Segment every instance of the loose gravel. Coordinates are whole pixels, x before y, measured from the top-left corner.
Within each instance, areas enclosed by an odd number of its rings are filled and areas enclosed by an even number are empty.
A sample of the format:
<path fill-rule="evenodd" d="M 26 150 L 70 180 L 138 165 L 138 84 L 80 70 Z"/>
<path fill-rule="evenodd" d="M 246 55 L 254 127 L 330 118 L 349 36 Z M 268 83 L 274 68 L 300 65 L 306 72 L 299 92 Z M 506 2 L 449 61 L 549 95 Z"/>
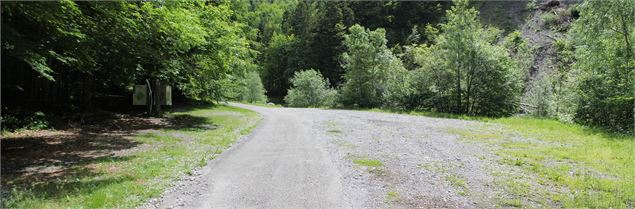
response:
<path fill-rule="evenodd" d="M 448 119 L 444 119 L 385 113 L 343 110 L 328 110 L 309 108 L 276 108 L 275 112 L 267 109 L 264 116 L 278 113 L 299 118 L 305 127 L 309 127 L 311 138 L 319 141 L 314 149 L 323 150 L 327 153 L 326 159 L 336 170 L 344 197 L 350 203 L 345 208 L 484 208 L 507 207 L 503 202 L 518 194 L 510 194 L 499 182 L 503 179 L 520 179 L 534 186 L 541 186 L 535 183 L 536 177 L 510 165 L 499 163 L 500 157 L 494 153 L 490 144 L 463 140 L 457 135 L 447 130 L 458 129 L 477 131 L 475 127 L 492 126 L 483 122 Z M 204 181 L 205 174 L 184 178 L 189 184 L 178 183 L 179 187 L 164 194 L 171 199 L 184 199 L 198 202 L 187 195 L 195 194 L 200 197 L 200 185 L 209 183 Z M 382 166 L 369 166 L 354 164 L 353 159 L 366 159 L 380 161 Z M 157 198 L 142 207 L 146 208 L 163 207 L 162 198 Z M 537 207 L 541 205 L 526 198 L 521 204 L 525 207 Z M 259 112 L 266 110 L 261 107 L 240 105 Z M 183 204 L 170 205 L 175 208 L 188 207 Z M 252 136 L 242 143 L 250 143 Z M 210 172 L 215 172 L 210 169 L 201 169 Z"/>

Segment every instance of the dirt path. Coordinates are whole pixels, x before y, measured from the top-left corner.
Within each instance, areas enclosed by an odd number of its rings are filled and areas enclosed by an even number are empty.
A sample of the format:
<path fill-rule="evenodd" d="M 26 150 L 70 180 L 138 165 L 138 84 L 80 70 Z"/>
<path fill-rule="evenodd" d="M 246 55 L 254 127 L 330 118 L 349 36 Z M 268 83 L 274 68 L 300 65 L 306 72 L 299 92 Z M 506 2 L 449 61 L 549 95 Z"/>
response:
<path fill-rule="evenodd" d="M 200 171 L 201 175 L 197 177 L 194 184 L 188 185 L 184 188 L 171 194 L 166 195 L 160 203 L 154 205 L 160 208 L 178 207 L 183 208 L 353 208 L 344 194 L 340 181 L 341 177 L 329 157 L 324 143 L 316 138 L 311 129 L 313 123 L 310 119 L 281 108 L 267 108 L 237 104 L 232 105 L 256 111 L 263 115 L 264 119 L 245 142 L 237 145 Z M 198 190 L 195 195 L 190 190 Z"/>
<path fill-rule="evenodd" d="M 488 145 L 461 141 L 452 129 L 482 126 L 480 122 L 446 119 L 441 119 L 384 113 L 342 110 L 328 110 L 305 108 L 270 108 L 239 104 L 231 105 L 252 110 L 261 113 L 265 119 L 253 133 L 209 164 L 192 177 L 159 199 L 152 201 L 143 207 L 156 208 L 489 208 L 506 205 L 498 204 L 509 196 L 497 182 L 502 178 L 493 174 L 499 172 L 522 179 L 532 179 L 517 168 L 497 163 L 498 157 L 486 149 Z M 365 165 L 358 160 L 374 161 L 376 165 Z"/>

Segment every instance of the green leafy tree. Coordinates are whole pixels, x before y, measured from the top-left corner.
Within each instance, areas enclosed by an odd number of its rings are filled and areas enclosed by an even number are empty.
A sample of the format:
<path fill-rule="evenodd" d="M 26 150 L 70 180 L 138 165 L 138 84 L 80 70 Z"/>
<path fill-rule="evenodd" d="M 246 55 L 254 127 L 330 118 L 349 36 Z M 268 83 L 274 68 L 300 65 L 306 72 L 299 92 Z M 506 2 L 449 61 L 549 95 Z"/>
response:
<path fill-rule="evenodd" d="M 440 53 L 441 51 L 437 45 L 421 45 L 412 48 L 413 58 L 415 65 L 419 67 L 412 71 L 412 84 L 414 91 L 411 102 L 412 108 L 425 111 L 452 112 L 453 108 L 452 104 L 453 94 L 454 81 L 451 71 L 447 70 L 444 55 Z"/>
<path fill-rule="evenodd" d="M 320 70 L 323 75 L 330 80 L 332 86 L 338 86 L 342 81 L 343 70 L 339 62 L 339 57 L 344 51 L 343 40 L 343 36 L 346 31 L 346 25 L 350 25 L 352 20 L 352 12 L 347 2 L 321 2 L 318 6 L 318 13 L 316 19 L 316 25 L 313 30 L 313 34 L 308 47 L 313 55 L 311 56 L 314 60 L 312 67 Z"/>
<path fill-rule="evenodd" d="M 233 14 L 228 2 L 209 3 L 200 1 L 186 2 L 81 2 L 61 1 L 57 2 L 8 2 L 2 5 L 2 41 L 3 60 L 12 62 L 2 62 L 3 74 L 9 74 L 17 78 L 2 81 L 9 86 L 23 86 L 24 77 L 31 74 L 18 73 L 30 68 L 46 80 L 39 86 L 27 89 L 29 98 L 48 98 L 57 101 L 75 98 L 68 102 L 75 103 L 79 100 L 89 107 L 96 91 L 126 93 L 128 87 L 136 83 L 149 83 L 153 86 L 160 83 L 176 86 L 180 92 L 193 99 L 216 101 L 230 97 L 239 87 L 236 81 L 248 71 L 255 70 L 254 54 L 244 33 L 246 25 L 231 19 Z M 21 89 L 7 91 L 13 96 Z"/>
<path fill-rule="evenodd" d="M 514 73 L 515 66 L 505 48 L 495 43 L 501 32 L 494 28 L 484 28 L 479 21 L 477 11 L 469 6 L 467 1 L 459 0 L 447 13 L 448 22 L 441 25 L 441 33 L 436 36 L 434 46 L 423 46 L 416 49 L 415 62 L 421 68 L 413 72 L 415 93 L 423 99 L 417 99 L 414 106 L 423 109 L 473 115 L 500 116 L 511 115 L 517 111 L 519 101 L 519 73 Z"/>
<path fill-rule="evenodd" d="M 378 107 L 384 105 L 384 94 L 386 90 L 386 85 L 389 79 L 396 73 L 403 68 L 401 63 L 386 46 L 387 41 L 385 37 L 385 32 L 383 29 L 369 30 L 359 25 L 354 25 L 349 28 L 349 33 L 345 35 L 344 43 L 347 49 L 342 55 L 345 82 L 342 89 L 343 101 L 345 105 L 364 107 Z"/>
<path fill-rule="evenodd" d="M 258 73 L 256 72 L 250 72 L 246 75 L 244 87 L 242 92 L 241 99 L 242 101 L 252 103 L 265 103 L 267 99 L 266 100 L 265 92 L 261 79 Z"/>
<path fill-rule="evenodd" d="M 625 131 L 635 132 L 635 97 L 635 2 L 628 0 L 605 1 L 591 0 L 580 4 L 580 17 L 573 26 L 573 35 L 575 47 L 575 55 L 576 61 L 573 67 L 580 70 L 574 73 L 578 74 L 577 109 L 575 116 L 575 120 L 583 124 L 595 126 L 601 126 L 613 130 L 627 132 Z"/>
<path fill-rule="evenodd" d="M 296 67 L 291 58 L 294 54 L 294 49 L 298 43 L 295 36 L 280 34 L 275 33 L 272 38 L 268 48 L 263 53 L 265 58 L 264 60 L 262 74 L 263 82 L 269 98 L 276 102 L 280 102 L 287 93 L 286 92 L 290 85 L 289 81 L 296 71 Z"/>
<path fill-rule="evenodd" d="M 291 81 L 293 86 L 288 91 L 288 95 L 284 97 L 286 102 L 289 106 L 296 107 L 317 107 L 330 106 L 334 105 L 337 94 L 336 90 L 330 88 L 328 80 L 325 80 L 319 72 L 312 69 L 309 70 L 299 71 L 295 73 Z"/>
<path fill-rule="evenodd" d="M 512 73 L 512 63 L 506 51 L 503 47 L 493 44 L 500 31 L 491 28 L 487 29 L 482 26 L 479 20 L 477 11 L 470 7 L 467 0 L 457 0 L 452 8 L 447 13 L 448 22 L 441 25 L 442 34 L 438 38 L 437 43 L 447 57 L 446 65 L 455 79 L 454 86 L 454 112 L 461 114 L 497 116 L 510 115 L 517 111 L 518 103 L 518 83 Z"/>

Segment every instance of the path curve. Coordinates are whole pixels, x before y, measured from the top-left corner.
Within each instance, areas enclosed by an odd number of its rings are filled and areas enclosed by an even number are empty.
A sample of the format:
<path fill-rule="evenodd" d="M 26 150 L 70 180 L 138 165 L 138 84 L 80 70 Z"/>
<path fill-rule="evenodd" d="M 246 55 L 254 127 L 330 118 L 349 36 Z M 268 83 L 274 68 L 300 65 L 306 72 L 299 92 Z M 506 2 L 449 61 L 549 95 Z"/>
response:
<path fill-rule="evenodd" d="M 178 193 L 166 196 L 157 208 L 349 208 L 353 207 L 343 192 L 340 175 L 330 159 L 323 143 L 316 139 L 311 129 L 311 121 L 285 110 L 287 108 L 268 108 L 242 104 L 230 103 L 231 106 L 247 109 L 260 113 L 263 117 L 262 121 L 246 141 L 240 144 L 223 154 L 201 170 L 200 182 L 195 183 L 202 188 L 201 194 L 191 199 Z"/>
<path fill-rule="evenodd" d="M 155 202 L 151 202 L 149 208 L 489 208 L 506 207 L 504 200 L 515 199 L 527 207 L 557 206 L 550 203 L 541 203 L 508 189 L 505 182 L 519 181 L 537 191 L 559 192 L 558 188 L 540 184 L 536 175 L 523 171 L 519 166 L 501 163 L 501 157 L 494 152 L 498 149 L 494 144 L 461 139 L 459 133 L 485 133 L 503 129 L 497 125 L 481 122 L 351 110 L 327 110 L 312 108 L 273 108 L 231 103 L 232 106 L 252 110 L 262 115 L 264 119 L 255 130 L 201 169 L 184 184 L 178 184 Z M 531 140 L 515 137 L 507 140 Z M 369 161 L 375 165 L 364 164 Z"/>

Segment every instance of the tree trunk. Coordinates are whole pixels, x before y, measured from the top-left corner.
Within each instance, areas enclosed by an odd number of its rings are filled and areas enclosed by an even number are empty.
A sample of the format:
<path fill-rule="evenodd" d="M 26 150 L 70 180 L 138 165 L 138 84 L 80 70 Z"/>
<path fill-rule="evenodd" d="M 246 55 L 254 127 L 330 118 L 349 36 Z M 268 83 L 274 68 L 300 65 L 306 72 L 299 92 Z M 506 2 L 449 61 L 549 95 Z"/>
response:
<path fill-rule="evenodd" d="M 92 108 L 92 99 L 94 90 L 94 86 L 91 78 L 87 75 L 85 79 L 83 79 L 82 84 L 83 87 L 81 97 L 81 103 L 84 110 L 85 111 L 90 111 Z"/>
<path fill-rule="evenodd" d="M 461 72 L 459 64 L 459 61 L 457 61 L 456 66 L 456 74 L 457 81 L 456 79 L 457 85 L 457 98 L 456 96 L 457 102 L 457 106 L 456 113 L 461 114 L 462 112 L 462 101 L 461 79 Z M 458 60 L 458 56 L 457 54 L 457 58 Z"/>

